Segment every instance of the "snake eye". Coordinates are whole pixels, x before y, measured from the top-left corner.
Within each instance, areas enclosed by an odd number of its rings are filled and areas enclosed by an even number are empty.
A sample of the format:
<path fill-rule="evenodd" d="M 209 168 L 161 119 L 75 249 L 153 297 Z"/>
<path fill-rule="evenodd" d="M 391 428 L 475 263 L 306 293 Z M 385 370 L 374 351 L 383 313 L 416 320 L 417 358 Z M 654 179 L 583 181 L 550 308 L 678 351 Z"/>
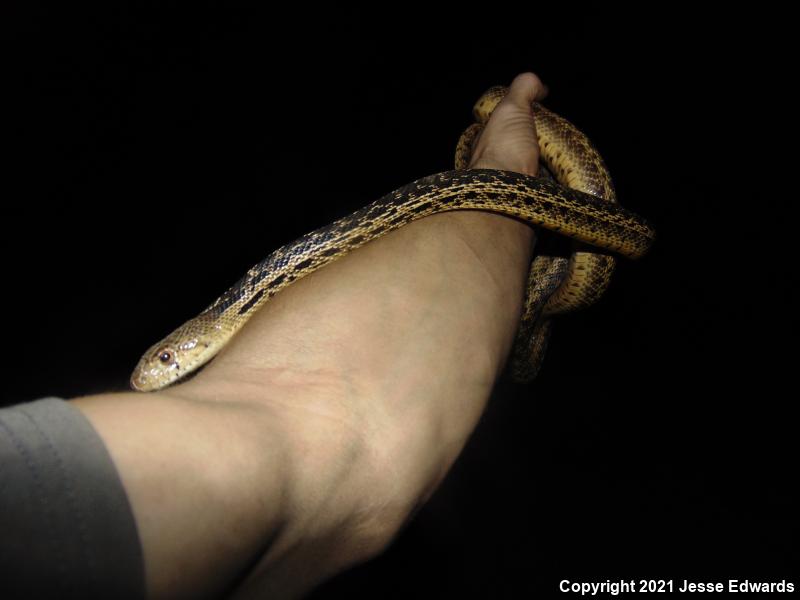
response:
<path fill-rule="evenodd" d="M 162 350 L 158 355 L 158 360 L 163 364 L 170 364 L 174 361 L 174 357 L 173 353 L 169 350 Z"/>

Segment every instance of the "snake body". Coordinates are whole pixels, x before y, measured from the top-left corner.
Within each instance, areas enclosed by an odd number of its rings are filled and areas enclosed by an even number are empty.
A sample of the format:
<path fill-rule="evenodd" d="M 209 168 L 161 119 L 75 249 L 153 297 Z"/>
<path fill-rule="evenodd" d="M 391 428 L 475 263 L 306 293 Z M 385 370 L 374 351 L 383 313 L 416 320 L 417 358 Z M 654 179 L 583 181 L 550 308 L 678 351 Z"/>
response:
<path fill-rule="evenodd" d="M 452 210 L 481 210 L 510 216 L 573 239 L 576 247 L 569 258 L 537 256 L 531 267 L 523 316 L 516 340 L 512 368 L 515 379 L 526 381 L 536 375 L 550 329 L 550 316 L 592 304 L 608 285 L 615 260 L 606 254 L 586 250 L 586 245 L 632 258 L 642 257 L 654 240 L 654 231 L 644 219 L 614 203 L 613 186 L 599 154 L 579 130 L 562 118 L 534 103 L 533 110 L 543 161 L 560 183 L 513 172 L 484 169 L 466 170 L 472 143 L 507 90 L 494 87 L 482 96 L 474 110 L 477 121 L 461 135 L 456 153 L 456 170 L 425 177 L 400 188 L 357 211 L 276 250 L 252 268 L 209 307 L 146 351 L 131 377 L 132 388 L 142 391 L 157 390 L 181 379 L 213 358 L 262 305 L 288 285 L 375 239 L 420 218 Z"/>

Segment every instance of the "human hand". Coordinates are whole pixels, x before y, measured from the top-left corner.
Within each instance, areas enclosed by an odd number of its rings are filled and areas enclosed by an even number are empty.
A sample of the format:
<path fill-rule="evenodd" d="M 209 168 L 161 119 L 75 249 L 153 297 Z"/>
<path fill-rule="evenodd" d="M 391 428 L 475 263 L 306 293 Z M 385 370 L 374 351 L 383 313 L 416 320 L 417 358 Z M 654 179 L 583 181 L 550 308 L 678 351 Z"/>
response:
<path fill-rule="evenodd" d="M 475 143 L 469 168 L 487 168 L 514 171 L 534 176 L 538 173 L 539 148 L 531 106 L 533 102 L 542 100 L 547 95 L 547 89 L 534 73 L 524 73 L 517 76 L 512 83 L 506 96 L 497 106 L 485 128 Z"/>

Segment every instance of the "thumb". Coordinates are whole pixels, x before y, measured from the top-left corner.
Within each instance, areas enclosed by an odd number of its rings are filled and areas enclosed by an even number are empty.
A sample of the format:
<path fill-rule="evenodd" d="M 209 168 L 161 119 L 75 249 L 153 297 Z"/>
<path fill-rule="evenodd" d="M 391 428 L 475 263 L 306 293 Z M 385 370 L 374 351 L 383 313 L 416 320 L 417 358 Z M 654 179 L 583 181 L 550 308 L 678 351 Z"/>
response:
<path fill-rule="evenodd" d="M 512 82 L 507 93 L 506 100 L 520 107 L 529 109 L 532 103 L 543 99 L 547 94 L 547 88 L 541 81 L 538 76 L 531 72 L 527 72 L 518 75 Z"/>

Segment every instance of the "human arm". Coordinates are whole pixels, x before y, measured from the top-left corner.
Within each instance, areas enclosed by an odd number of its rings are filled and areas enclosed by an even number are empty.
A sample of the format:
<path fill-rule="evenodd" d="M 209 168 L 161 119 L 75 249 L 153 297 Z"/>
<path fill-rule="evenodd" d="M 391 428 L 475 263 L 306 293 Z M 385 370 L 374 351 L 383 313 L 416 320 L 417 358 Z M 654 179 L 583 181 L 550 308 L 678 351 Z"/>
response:
<path fill-rule="evenodd" d="M 417 221 L 379 239 L 288 287 L 261 309 L 203 373 L 183 384 L 150 394 L 107 394 L 73 400 L 97 430 L 114 460 L 133 509 L 144 551 L 148 591 L 153 598 L 218 597 L 237 589 L 242 596 L 255 592 L 273 597 L 292 597 L 303 593 L 327 577 L 379 553 L 442 480 L 477 423 L 508 354 L 518 320 L 534 236 L 529 226 L 499 215 L 471 211 L 441 214 Z M 528 73 L 517 78 L 476 145 L 472 167 L 508 169 L 535 174 L 538 152 L 529 103 L 542 95 L 543 86 Z"/>

